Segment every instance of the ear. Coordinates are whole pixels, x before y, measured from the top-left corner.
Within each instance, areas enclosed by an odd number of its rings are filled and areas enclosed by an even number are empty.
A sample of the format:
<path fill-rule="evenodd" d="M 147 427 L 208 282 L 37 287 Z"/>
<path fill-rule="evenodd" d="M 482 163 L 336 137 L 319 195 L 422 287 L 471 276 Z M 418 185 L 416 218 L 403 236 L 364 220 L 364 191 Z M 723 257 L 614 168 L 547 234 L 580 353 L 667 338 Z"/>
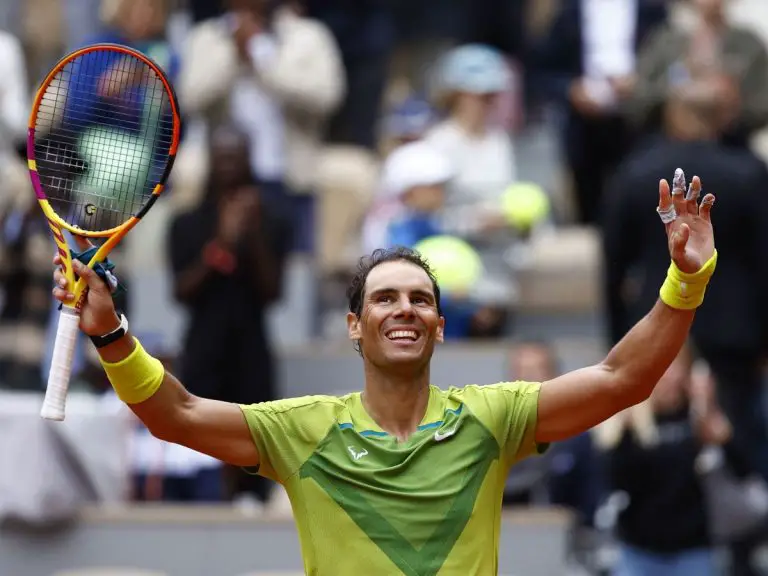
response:
<path fill-rule="evenodd" d="M 441 316 L 437 327 L 436 334 L 436 342 L 440 343 L 444 342 L 444 336 L 445 318 Z"/>
<path fill-rule="evenodd" d="M 360 340 L 362 336 L 362 332 L 360 320 L 357 315 L 351 312 L 347 312 L 347 318 L 348 335 L 350 340 Z"/>

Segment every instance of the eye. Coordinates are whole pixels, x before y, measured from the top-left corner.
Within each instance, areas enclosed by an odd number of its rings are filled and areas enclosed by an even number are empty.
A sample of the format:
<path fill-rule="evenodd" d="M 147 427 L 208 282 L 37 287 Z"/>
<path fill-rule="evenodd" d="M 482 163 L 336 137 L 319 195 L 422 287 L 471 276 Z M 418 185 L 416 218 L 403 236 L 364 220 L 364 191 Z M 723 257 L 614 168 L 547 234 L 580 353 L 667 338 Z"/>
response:
<path fill-rule="evenodd" d="M 412 298 L 412 303 L 420 305 L 424 305 L 428 304 L 428 303 L 425 297 L 417 296 Z"/>
<path fill-rule="evenodd" d="M 390 295 L 383 294 L 378 296 L 376 300 L 378 304 L 379 303 L 389 303 L 393 301 L 393 299 L 391 295 Z"/>

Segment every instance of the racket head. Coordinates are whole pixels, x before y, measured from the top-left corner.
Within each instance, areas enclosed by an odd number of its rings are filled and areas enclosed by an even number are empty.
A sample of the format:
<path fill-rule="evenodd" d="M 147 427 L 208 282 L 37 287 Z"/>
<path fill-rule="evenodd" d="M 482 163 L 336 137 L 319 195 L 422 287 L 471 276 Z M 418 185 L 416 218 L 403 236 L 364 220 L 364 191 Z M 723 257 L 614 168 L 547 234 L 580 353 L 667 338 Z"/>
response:
<path fill-rule="evenodd" d="M 181 122 L 177 98 L 171 84 L 162 68 L 145 54 L 124 45 L 103 43 L 90 45 L 72 52 L 62 58 L 45 77 L 35 96 L 28 124 L 27 158 L 31 181 L 38 200 L 51 229 L 62 263 L 63 270 L 75 295 L 73 308 L 79 308 L 84 290 L 83 282 L 75 282 L 69 248 L 64 232 L 94 239 L 105 239 L 88 266 L 103 258 L 148 211 L 164 189 L 175 159 L 181 131 Z"/>

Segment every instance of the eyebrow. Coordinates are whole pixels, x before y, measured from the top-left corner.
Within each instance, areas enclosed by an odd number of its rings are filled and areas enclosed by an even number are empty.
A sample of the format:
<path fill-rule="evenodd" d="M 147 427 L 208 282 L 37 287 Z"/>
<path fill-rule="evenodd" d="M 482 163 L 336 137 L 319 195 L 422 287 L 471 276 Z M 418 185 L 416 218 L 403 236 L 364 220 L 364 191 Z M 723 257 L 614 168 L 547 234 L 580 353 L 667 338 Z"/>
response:
<path fill-rule="evenodd" d="M 410 296 L 420 296 L 425 298 L 431 301 L 435 301 L 435 296 L 432 292 L 422 289 L 414 289 L 409 291 Z M 369 296 L 372 298 L 380 295 L 396 293 L 400 292 L 400 290 L 393 288 L 383 288 L 372 291 Z"/>

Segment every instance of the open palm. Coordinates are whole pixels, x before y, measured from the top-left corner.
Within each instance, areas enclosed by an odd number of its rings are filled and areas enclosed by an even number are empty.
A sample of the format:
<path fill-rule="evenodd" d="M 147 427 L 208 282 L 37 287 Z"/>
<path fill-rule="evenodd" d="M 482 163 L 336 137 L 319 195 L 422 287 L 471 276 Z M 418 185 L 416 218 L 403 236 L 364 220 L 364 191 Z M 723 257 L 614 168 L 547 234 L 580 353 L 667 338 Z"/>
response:
<path fill-rule="evenodd" d="M 675 218 L 665 224 L 671 258 L 681 271 L 687 273 L 697 272 L 713 255 L 715 250 L 713 229 L 711 221 L 711 209 L 716 198 L 711 194 L 705 195 L 700 204 L 699 199 L 702 188 L 699 176 L 694 176 L 686 194 L 686 179 L 682 169 L 677 168 L 671 189 L 666 179 L 659 182 L 659 205 L 658 210 L 660 214 L 671 214 L 674 207 Z"/>

